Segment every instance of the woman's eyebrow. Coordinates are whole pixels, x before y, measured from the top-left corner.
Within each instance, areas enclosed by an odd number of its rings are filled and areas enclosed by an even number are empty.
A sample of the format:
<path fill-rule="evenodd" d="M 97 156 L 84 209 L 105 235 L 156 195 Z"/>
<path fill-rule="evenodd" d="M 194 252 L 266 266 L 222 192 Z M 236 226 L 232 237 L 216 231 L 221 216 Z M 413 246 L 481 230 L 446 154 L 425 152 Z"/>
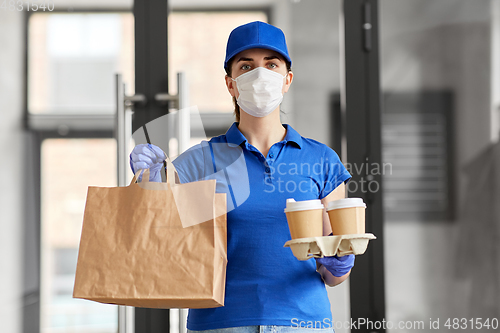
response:
<path fill-rule="evenodd" d="M 270 56 L 264 57 L 264 60 L 269 60 L 276 59 L 281 60 L 278 56 L 274 55 Z"/>
<path fill-rule="evenodd" d="M 269 60 L 276 59 L 281 60 L 278 56 L 274 55 L 272 55 L 264 57 L 264 60 Z M 252 61 L 255 59 L 246 57 L 240 57 L 237 61 L 237 63 L 241 61 Z"/>
<path fill-rule="evenodd" d="M 253 61 L 253 59 L 251 58 L 242 57 L 238 59 L 237 62 L 244 61 Z"/>

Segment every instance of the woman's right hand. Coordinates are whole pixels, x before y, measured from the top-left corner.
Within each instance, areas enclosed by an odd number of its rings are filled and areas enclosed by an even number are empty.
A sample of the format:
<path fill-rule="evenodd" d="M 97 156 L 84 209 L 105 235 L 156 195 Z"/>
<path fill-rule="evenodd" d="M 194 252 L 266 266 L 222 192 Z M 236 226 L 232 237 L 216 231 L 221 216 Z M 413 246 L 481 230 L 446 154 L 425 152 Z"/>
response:
<path fill-rule="evenodd" d="M 154 145 L 150 144 L 140 144 L 135 146 L 130 155 L 130 164 L 133 174 L 139 170 L 150 169 L 150 176 L 149 178 L 151 182 L 161 182 L 161 174 L 160 172 L 163 166 L 163 162 L 166 158 L 166 154 L 158 147 Z M 142 178 L 142 172 L 139 176 L 139 180 L 143 179 Z"/>

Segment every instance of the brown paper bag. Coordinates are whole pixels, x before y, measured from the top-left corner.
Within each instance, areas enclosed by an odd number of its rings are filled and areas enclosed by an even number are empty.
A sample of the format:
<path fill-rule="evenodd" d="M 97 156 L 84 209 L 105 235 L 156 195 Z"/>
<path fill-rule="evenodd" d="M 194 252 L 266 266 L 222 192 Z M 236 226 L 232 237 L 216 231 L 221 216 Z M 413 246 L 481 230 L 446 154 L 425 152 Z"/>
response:
<path fill-rule="evenodd" d="M 142 183 L 136 183 L 137 173 L 129 186 L 110 188 L 89 186 L 78 258 L 73 297 L 105 303 L 153 308 L 210 308 L 224 305 L 224 300 L 227 254 L 226 223 L 226 194 L 215 194 L 215 180 L 199 181 L 186 184 L 173 184 L 173 165 L 168 161 L 169 176 L 166 183 L 148 183 L 149 173 L 145 172 Z M 205 215 L 197 213 L 199 207 L 210 207 L 211 218 L 207 221 L 187 221 L 192 215 L 195 219 Z M 185 210 L 179 214 L 176 202 Z"/>

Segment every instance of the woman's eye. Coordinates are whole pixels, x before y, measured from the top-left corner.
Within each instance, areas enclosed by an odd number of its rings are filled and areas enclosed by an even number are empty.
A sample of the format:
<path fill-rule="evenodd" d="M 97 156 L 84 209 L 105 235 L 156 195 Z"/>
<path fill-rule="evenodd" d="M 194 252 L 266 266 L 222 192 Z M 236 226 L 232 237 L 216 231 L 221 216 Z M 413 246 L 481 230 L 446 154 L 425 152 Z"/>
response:
<path fill-rule="evenodd" d="M 245 65 L 241 66 L 242 71 L 243 70 L 247 70 L 250 69 L 250 65 Z"/>
<path fill-rule="evenodd" d="M 278 67 L 275 63 L 271 63 L 270 65 L 269 63 L 269 67 L 273 69 Z"/>

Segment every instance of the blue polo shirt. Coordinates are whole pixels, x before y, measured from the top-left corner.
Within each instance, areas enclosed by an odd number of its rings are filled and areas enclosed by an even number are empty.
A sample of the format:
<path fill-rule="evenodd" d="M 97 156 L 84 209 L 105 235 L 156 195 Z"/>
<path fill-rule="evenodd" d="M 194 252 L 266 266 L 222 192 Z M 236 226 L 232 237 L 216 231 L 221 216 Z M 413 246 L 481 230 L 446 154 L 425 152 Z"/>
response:
<path fill-rule="evenodd" d="M 291 238 L 284 210 L 288 197 L 298 200 L 322 199 L 343 182 L 347 182 L 351 176 L 341 162 L 337 154 L 329 147 L 314 140 L 302 137 L 290 125 L 283 125 L 287 131 L 284 140 L 273 144 L 266 157 L 249 143 L 238 128 L 238 123 L 234 123 L 225 134 L 203 142 L 182 153 L 173 163 L 177 169 L 181 183 L 205 179 L 217 179 L 217 192 L 227 194 L 228 206 L 227 223 L 228 257 L 226 281 L 225 303 L 223 307 L 204 309 L 190 309 L 186 327 L 191 330 L 200 330 L 255 325 L 278 325 L 291 326 L 298 322 L 316 322 L 331 323 L 331 309 L 324 282 L 316 269 L 315 260 L 299 261 L 293 255 L 291 250 L 282 246 Z"/>

